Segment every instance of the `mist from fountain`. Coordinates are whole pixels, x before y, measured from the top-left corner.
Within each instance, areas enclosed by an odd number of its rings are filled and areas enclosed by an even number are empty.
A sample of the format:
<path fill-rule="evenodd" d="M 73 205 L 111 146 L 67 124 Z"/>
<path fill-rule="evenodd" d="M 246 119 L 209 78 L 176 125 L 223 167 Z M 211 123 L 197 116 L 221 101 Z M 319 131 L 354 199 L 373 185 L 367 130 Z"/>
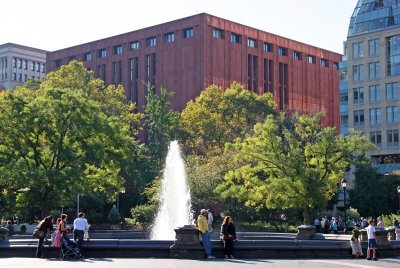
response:
<path fill-rule="evenodd" d="M 192 219 L 191 208 L 191 203 L 189 187 L 187 185 L 187 180 L 185 167 L 178 142 L 176 141 L 172 141 L 169 146 L 165 167 L 162 180 L 162 190 L 159 203 L 159 208 L 151 233 L 151 239 L 156 240 L 175 240 L 175 233 L 174 228 L 185 225 L 191 224 Z"/>

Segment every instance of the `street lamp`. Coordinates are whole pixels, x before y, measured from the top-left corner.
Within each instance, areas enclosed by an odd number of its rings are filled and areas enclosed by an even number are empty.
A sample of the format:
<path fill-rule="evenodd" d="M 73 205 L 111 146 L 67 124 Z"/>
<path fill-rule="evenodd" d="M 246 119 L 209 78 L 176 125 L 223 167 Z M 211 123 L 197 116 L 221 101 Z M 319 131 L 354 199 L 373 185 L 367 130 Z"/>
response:
<path fill-rule="evenodd" d="M 344 231 L 346 234 L 346 226 L 347 228 L 346 224 L 347 220 L 346 221 L 347 216 L 346 209 L 346 191 L 347 183 L 346 179 L 342 179 L 341 184 L 342 187 L 344 192 L 344 199 L 343 197 L 344 205 L 344 212 L 345 216 L 344 217 L 345 227 Z"/>
<path fill-rule="evenodd" d="M 119 215 L 120 213 L 119 208 L 120 198 L 120 194 L 124 194 L 125 192 L 125 188 L 122 188 L 120 192 L 118 193 L 117 204 L 117 211 Z"/>
<path fill-rule="evenodd" d="M 397 190 L 399 197 L 399 210 L 397 214 L 400 215 L 400 185 L 399 187 L 398 185 Z"/>

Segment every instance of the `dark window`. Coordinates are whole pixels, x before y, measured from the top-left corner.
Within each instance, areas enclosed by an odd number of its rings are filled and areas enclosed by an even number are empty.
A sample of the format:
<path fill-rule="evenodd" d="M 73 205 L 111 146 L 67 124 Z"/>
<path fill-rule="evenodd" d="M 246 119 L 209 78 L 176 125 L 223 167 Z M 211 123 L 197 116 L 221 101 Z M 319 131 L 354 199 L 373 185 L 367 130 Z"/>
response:
<path fill-rule="evenodd" d="M 399 145 L 399 130 L 395 129 L 397 130 L 388 130 L 387 133 L 387 146 L 390 147 L 398 147 Z"/>
<path fill-rule="evenodd" d="M 256 46 L 256 40 L 251 38 L 248 38 L 248 42 L 247 43 L 248 47 L 255 48 Z"/>
<path fill-rule="evenodd" d="M 279 47 L 278 50 L 279 55 L 283 56 L 287 56 L 288 54 L 288 49 L 284 47 Z"/>
<path fill-rule="evenodd" d="M 172 32 L 165 34 L 165 42 L 167 43 L 174 42 L 174 33 Z"/>
<path fill-rule="evenodd" d="M 363 104 L 364 102 L 364 88 L 362 87 L 358 88 L 354 88 L 353 91 L 353 104 Z"/>
<path fill-rule="evenodd" d="M 302 56 L 301 52 L 295 51 L 293 53 L 293 59 L 297 60 L 301 60 L 302 58 Z"/>
<path fill-rule="evenodd" d="M 315 56 L 309 55 L 307 57 L 307 63 L 311 64 L 315 64 L 316 62 L 316 60 Z"/>
<path fill-rule="evenodd" d="M 263 74 L 264 78 L 264 93 L 268 92 L 273 93 L 273 61 L 269 59 L 264 59 L 264 70 Z"/>
<path fill-rule="evenodd" d="M 264 42 L 263 46 L 263 50 L 267 52 L 272 52 L 273 50 L 273 45 L 271 43 L 265 42 Z"/>
<path fill-rule="evenodd" d="M 279 107 L 280 109 L 284 109 L 288 106 L 289 102 L 289 98 L 288 93 L 289 92 L 288 87 L 288 64 L 283 63 L 279 63 L 278 78 L 279 76 Z"/>
<path fill-rule="evenodd" d="M 377 131 L 373 132 L 370 132 L 370 141 L 374 144 L 379 148 L 382 146 L 382 136 L 381 131 Z"/>
<path fill-rule="evenodd" d="M 152 38 L 148 38 L 147 41 L 147 46 L 150 47 L 156 46 L 156 37 L 150 37 Z"/>
<path fill-rule="evenodd" d="M 241 36 L 237 34 L 233 33 L 231 33 L 231 42 L 234 43 L 240 43 L 241 41 Z"/>
<path fill-rule="evenodd" d="M 386 100 L 397 100 L 398 98 L 398 92 L 399 86 L 397 82 L 393 82 L 395 83 L 387 83 L 386 86 Z"/>
<path fill-rule="evenodd" d="M 320 62 L 320 66 L 325 67 L 329 67 L 329 63 L 328 60 L 324 59 L 321 59 Z"/>
<path fill-rule="evenodd" d="M 186 28 L 188 29 L 184 29 L 183 32 L 183 38 L 193 38 L 194 34 L 194 32 L 193 28 Z"/>
<path fill-rule="evenodd" d="M 382 122 L 382 115 L 381 108 L 373 108 L 369 110 L 370 112 L 370 125 L 380 125 Z"/>
<path fill-rule="evenodd" d="M 121 54 L 123 53 L 123 49 L 122 45 L 116 45 L 118 46 L 114 46 L 114 54 L 118 54 L 116 55 Z"/>
<path fill-rule="evenodd" d="M 354 127 L 363 127 L 364 125 L 365 118 L 364 117 L 364 110 L 354 110 L 353 113 L 353 117 Z"/>
<path fill-rule="evenodd" d="M 62 63 L 62 59 L 58 59 L 56 60 L 55 61 L 55 67 L 57 68 L 61 67 Z M 34 70 L 34 66 L 35 64 L 36 63 L 32 62 L 31 68 L 32 72 Z"/>
<path fill-rule="evenodd" d="M 130 46 L 131 44 L 131 50 L 135 51 L 138 50 L 139 50 L 139 41 L 133 41 L 135 42 L 131 42 Z"/>
<path fill-rule="evenodd" d="M 90 61 L 91 61 L 92 57 L 91 56 L 91 52 L 88 52 L 84 54 L 83 59 L 85 62 Z"/>
<path fill-rule="evenodd" d="M 248 54 L 248 90 L 258 93 L 258 57 L 253 55 Z"/>
<path fill-rule="evenodd" d="M 381 101 L 381 94 L 380 85 L 371 85 L 373 86 L 369 86 L 369 100 L 370 102 L 374 102 Z"/>
<path fill-rule="evenodd" d="M 362 64 L 358 65 L 354 65 L 353 68 L 353 81 L 363 81 L 364 79 L 364 65 Z"/>
<path fill-rule="evenodd" d="M 213 36 L 214 38 L 223 39 L 224 37 L 223 30 L 216 28 L 214 28 L 213 31 Z"/>
<path fill-rule="evenodd" d="M 107 56 L 106 49 L 102 49 L 98 51 L 98 57 L 101 58 L 105 58 Z"/>

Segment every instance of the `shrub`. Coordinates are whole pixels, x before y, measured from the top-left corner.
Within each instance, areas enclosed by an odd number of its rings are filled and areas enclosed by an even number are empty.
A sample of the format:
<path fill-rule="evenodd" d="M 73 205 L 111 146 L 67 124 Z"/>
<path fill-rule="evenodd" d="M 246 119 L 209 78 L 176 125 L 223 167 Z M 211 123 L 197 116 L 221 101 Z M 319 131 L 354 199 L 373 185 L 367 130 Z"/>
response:
<path fill-rule="evenodd" d="M 147 204 L 145 205 L 139 205 L 131 209 L 132 220 L 136 223 L 134 224 L 139 224 L 144 228 L 150 225 L 152 222 L 157 211 L 157 206 L 154 204 Z"/>
<path fill-rule="evenodd" d="M 115 205 L 114 204 L 110 211 L 108 217 L 108 222 L 112 224 L 116 224 L 119 223 L 120 217 L 120 216 L 117 210 Z"/>

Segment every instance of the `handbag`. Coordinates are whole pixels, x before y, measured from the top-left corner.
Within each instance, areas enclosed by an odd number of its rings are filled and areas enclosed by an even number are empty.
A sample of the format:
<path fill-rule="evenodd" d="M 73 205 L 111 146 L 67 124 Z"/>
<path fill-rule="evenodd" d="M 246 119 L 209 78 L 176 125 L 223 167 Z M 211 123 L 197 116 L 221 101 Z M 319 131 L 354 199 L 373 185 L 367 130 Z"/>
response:
<path fill-rule="evenodd" d="M 220 239 L 225 241 L 229 240 L 233 240 L 233 236 L 232 236 L 221 234 Z"/>
<path fill-rule="evenodd" d="M 34 239 L 39 239 L 44 237 L 45 235 L 44 231 L 41 230 L 36 228 L 33 233 L 32 235 Z"/>

